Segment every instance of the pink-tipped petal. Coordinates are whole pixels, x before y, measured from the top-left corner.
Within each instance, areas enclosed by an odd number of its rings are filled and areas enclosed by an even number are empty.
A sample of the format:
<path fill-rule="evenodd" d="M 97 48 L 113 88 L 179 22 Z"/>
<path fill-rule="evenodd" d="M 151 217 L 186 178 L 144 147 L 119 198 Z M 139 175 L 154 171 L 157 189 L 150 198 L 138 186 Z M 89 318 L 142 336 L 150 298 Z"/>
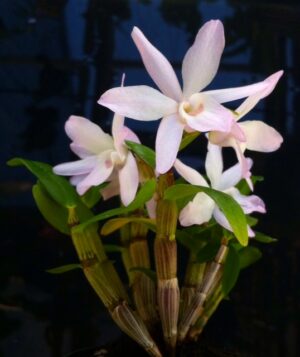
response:
<path fill-rule="evenodd" d="M 239 163 L 235 165 L 226 170 L 222 173 L 221 178 L 219 184 L 216 188 L 222 191 L 229 189 L 233 187 L 238 184 L 243 177 L 242 176 L 241 164 Z M 247 172 L 249 172 L 253 164 L 253 162 L 250 158 L 246 158 Z"/>
<path fill-rule="evenodd" d="M 225 216 L 217 206 L 215 206 L 213 213 L 213 215 L 216 221 L 223 227 L 228 230 L 232 232 L 232 229 L 226 217 Z"/>
<path fill-rule="evenodd" d="M 246 180 L 250 178 L 251 177 L 251 173 L 249 169 L 247 161 L 245 155 L 244 157 L 245 144 L 241 144 L 241 143 L 235 140 L 232 140 L 232 146 L 236 153 L 240 166 L 241 170 L 241 174 L 242 178 L 246 179 Z"/>
<path fill-rule="evenodd" d="M 126 140 L 131 141 L 136 143 L 140 143 L 140 141 L 138 137 L 130 128 L 126 127 L 124 127 L 125 135 L 125 139 L 123 140 Z"/>
<path fill-rule="evenodd" d="M 260 91 L 266 89 L 267 85 L 268 84 L 263 81 L 257 83 L 245 86 L 239 87 L 229 88 L 216 90 L 212 90 L 203 92 L 203 94 L 209 95 L 210 96 L 220 103 L 224 103 L 244 98 L 249 96 L 255 94 Z"/>
<path fill-rule="evenodd" d="M 282 70 L 273 74 L 267 78 L 261 83 L 265 83 L 265 88 L 256 92 L 248 97 L 237 109 L 236 112 L 238 113 L 238 117 L 239 119 L 245 115 L 252 110 L 259 101 L 269 95 L 274 89 L 277 83 L 283 74 Z"/>
<path fill-rule="evenodd" d="M 174 167 L 178 173 L 178 174 L 182 176 L 185 180 L 193 185 L 196 185 L 208 187 L 208 184 L 202 175 L 194 169 L 182 163 L 178 158 L 175 162 Z"/>
<path fill-rule="evenodd" d="M 128 87 L 119 87 L 111 89 L 104 93 L 99 99 L 98 103 L 110 109 L 117 114 L 130 118 L 142 121 L 149 121 L 156 120 L 165 116 L 177 112 L 177 102 L 154 89 L 148 86 L 130 86 Z"/>
<path fill-rule="evenodd" d="M 215 204 L 213 200 L 210 197 L 203 193 L 199 193 L 194 197 L 193 201 L 189 202 L 181 211 L 179 217 L 180 224 L 183 226 L 189 226 L 195 224 L 201 225 L 202 224 L 209 221 L 211 219 Z"/>
<path fill-rule="evenodd" d="M 159 51 L 151 44 L 140 30 L 136 27 L 134 27 L 132 33 L 132 37 L 139 51 L 146 69 L 153 80 L 161 91 L 167 96 L 172 98 L 177 101 L 181 100 L 182 93 L 177 77 L 171 65 L 164 55 Z"/>
<path fill-rule="evenodd" d="M 266 213 L 266 210 L 265 205 L 261 198 L 255 195 L 246 196 L 241 194 L 236 188 L 232 188 L 226 192 L 229 194 L 239 203 L 243 210 L 245 214 L 250 214 L 254 212 Z"/>
<path fill-rule="evenodd" d="M 91 156 L 84 159 L 66 163 L 60 164 L 53 167 L 53 172 L 58 175 L 67 176 L 86 174 L 90 172 L 94 167 L 97 161 L 97 157 L 95 156 Z"/>
<path fill-rule="evenodd" d="M 139 182 L 139 175 L 137 165 L 134 157 L 129 151 L 125 165 L 119 170 L 119 174 L 120 194 L 122 203 L 127 206 L 134 200 L 137 190 Z"/>
<path fill-rule="evenodd" d="M 208 150 L 205 163 L 206 174 L 210 180 L 211 185 L 213 188 L 217 188 L 219 184 L 221 177 L 223 169 L 223 163 L 222 150 L 220 146 L 214 145 L 210 143 L 208 143 Z"/>
<path fill-rule="evenodd" d="M 71 116 L 68 120 L 65 125 L 65 130 L 67 134 L 74 143 L 75 144 L 92 153 L 97 154 L 109 149 L 113 149 L 113 141 L 111 136 L 103 132 L 103 131 L 100 127 L 89 120 L 82 117 L 76 116 Z"/>
<path fill-rule="evenodd" d="M 220 60 L 225 44 L 224 31 L 222 23 L 218 20 L 211 20 L 202 26 L 197 35 L 194 43 L 187 52 L 184 58 L 182 66 L 183 88 L 184 97 L 187 98 L 191 95 L 200 91 L 210 83 L 214 77 L 218 69 Z"/>
<path fill-rule="evenodd" d="M 172 167 L 177 156 L 184 128 L 184 124 L 180 122 L 177 114 L 164 117 L 159 126 L 156 138 L 156 170 L 161 174 L 165 173 Z"/>
<path fill-rule="evenodd" d="M 283 139 L 281 135 L 272 127 L 268 125 L 261 121 L 252 121 L 247 121 L 240 123 L 240 127 L 241 126 L 246 136 L 246 148 L 250 150 L 262 152 L 272 152 L 278 149 L 282 143 Z"/>

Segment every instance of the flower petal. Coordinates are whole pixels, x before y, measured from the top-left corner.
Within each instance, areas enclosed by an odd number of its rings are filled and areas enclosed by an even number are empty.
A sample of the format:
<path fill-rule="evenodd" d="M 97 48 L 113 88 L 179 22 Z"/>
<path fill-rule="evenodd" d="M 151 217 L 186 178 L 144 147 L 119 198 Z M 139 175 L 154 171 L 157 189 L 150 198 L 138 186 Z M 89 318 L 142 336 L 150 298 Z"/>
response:
<path fill-rule="evenodd" d="M 260 91 L 266 89 L 267 85 L 268 84 L 264 81 L 245 86 L 239 87 L 229 88 L 217 90 L 212 90 L 203 92 L 203 94 L 208 95 L 215 99 L 216 101 L 220 103 L 224 103 L 244 98 L 249 96 L 255 94 Z"/>
<path fill-rule="evenodd" d="M 147 203 L 146 201 L 146 207 L 149 217 L 149 218 L 154 219 L 156 218 L 156 214 L 157 200 L 156 202 L 155 198 L 150 199 Z"/>
<path fill-rule="evenodd" d="M 241 164 L 237 162 L 237 164 L 224 171 L 221 176 L 221 178 L 219 184 L 216 188 L 222 191 L 226 190 L 233 187 L 240 182 L 240 181 L 243 177 L 242 176 Z M 247 169 L 247 173 L 251 168 L 254 162 L 249 158 L 246 158 Z"/>
<path fill-rule="evenodd" d="M 193 200 L 186 205 L 181 211 L 179 217 L 180 224 L 183 226 L 189 226 L 195 224 L 201 225 L 203 223 L 207 222 L 211 219 L 213 211 L 215 204 L 211 198 L 205 194 L 201 192 L 196 195 Z"/>
<path fill-rule="evenodd" d="M 111 89 L 104 93 L 100 98 L 98 102 L 101 105 L 107 107 L 117 114 L 141 121 L 147 121 L 156 120 L 164 116 L 177 112 L 177 102 L 154 89 L 148 86 L 129 86 L 127 87 L 119 87 Z"/>
<path fill-rule="evenodd" d="M 69 162 L 57 165 L 53 168 L 53 172 L 57 174 L 57 175 L 68 176 L 78 175 L 85 174 L 89 173 L 94 167 L 97 161 L 97 156 L 90 156 L 84 159 L 72 162 Z"/>
<path fill-rule="evenodd" d="M 127 206 L 134 200 L 137 190 L 139 182 L 139 175 L 137 165 L 133 155 L 129 151 L 125 165 L 119 170 L 119 174 L 120 194 L 122 203 Z"/>
<path fill-rule="evenodd" d="M 176 170 L 185 180 L 193 185 L 196 185 L 208 187 L 208 184 L 202 175 L 194 169 L 182 163 L 180 160 L 176 159 L 174 166 Z"/>
<path fill-rule="evenodd" d="M 89 120 L 82 117 L 76 116 L 71 116 L 67 121 L 65 125 L 65 130 L 67 134 L 74 143 L 75 144 L 92 153 L 98 154 L 108 149 L 113 149 L 113 142 L 112 137 L 108 134 L 104 133 L 102 129 L 97 125 Z"/>
<path fill-rule="evenodd" d="M 184 111 L 183 107 L 184 106 L 180 105 L 179 110 L 180 114 L 186 121 L 190 128 L 203 132 L 208 132 L 214 130 L 224 132 L 230 132 L 234 118 L 232 112 L 220 104 L 211 97 L 207 96 L 202 93 L 198 93 L 193 95 L 188 99 L 192 107 L 197 108 L 202 106 L 203 110 L 198 110 L 195 114 Z"/>
<path fill-rule="evenodd" d="M 79 157 L 82 159 L 86 158 L 86 157 L 94 155 L 93 154 L 93 153 L 89 151 L 85 148 L 72 142 L 70 145 L 70 149 Z"/>
<path fill-rule="evenodd" d="M 214 212 L 213 210 L 213 215 L 216 221 L 222 226 L 226 229 L 232 232 L 233 231 L 226 217 L 225 216 L 218 207 L 215 207 Z M 253 237 L 255 235 L 251 228 L 248 226 L 247 225 L 248 235 L 249 237 Z"/>
<path fill-rule="evenodd" d="M 206 171 L 207 175 L 210 179 L 211 187 L 216 188 L 218 188 L 222 173 L 223 169 L 223 163 L 222 150 L 220 146 L 214 145 L 210 143 L 208 143 L 208 152 L 206 157 L 205 166 Z"/>
<path fill-rule="evenodd" d="M 184 124 L 180 122 L 177 114 L 165 117 L 161 122 L 157 132 L 156 141 L 156 170 L 161 174 L 165 173 L 172 167 L 177 156 L 184 128 Z"/>
<path fill-rule="evenodd" d="M 181 100 L 182 93 L 177 77 L 171 65 L 164 55 L 159 51 L 151 44 L 140 30 L 136 27 L 134 27 L 131 35 L 139 51 L 145 66 L 149 74 L 160 90 L 167 96 L 172 98 L 177 101 Z"/>
<path fill-rule="evenodd" d="M 253 120 L 254 121 L 247 121 L 239 123 L 243 130 L 245 134 L 246 138 L 246 148 L 250 150 L 262 152 L 272 152 L 278 149 L 283 141 L 282 136 L 272 127 L 268 125 L 261 121 L 257 121 Z"/>
<path fill-rule="evenodd" d="M 246 196 L 241 194 L 236 188 L 231 188 L 230 191 L 225 192 L 229 194 L 240 204 L 245 214 L 250 214 L 254 212 L 266 213 L 266 210 L 265 205 L 261 198 L 255 195 Z"/>
<path fill-rule="evenodd" d="M 88 174 L 83 174 L 81 175 L 77 175 L 70 177 L 70 182 L 73 186 L 77 186 Z"/>
<path fill-rule="evenodd" d="M 104 200 L 107 200 L 112 197 L 119 195 L 120 191 L 119 180 L 117 179 L 115 179 L 111 181 L 105 188 L 101 190 L 101 194 Z"/>
<path fill-rule="evenodd" d="M 114 167 L 110 160 L 110 155 L 111 151 L 110 150 L 105 152 L 97 157 L 97 161 L 93 169 L 77 186 L 77 191 L 79 195 L 83 195 L 90 187 L 99 185 L 100 184 L 104 182 L 108 179 L 112 172 Z"/>
<path fill-rule="evenodd" d="M 187 52 L 184 58 L 182 66 L 183 88 L 184 97 L 187 98 L 191 95 L 200 91 L 210 83 L 216 74 L 225 43 L 223 24 L 218 20 L 211 20 L 202 26 L 197 35 L 194 43 Z"/>
<path fill-rule="evenodd" d="M 235 110 L 238 114 L 238 120 L 252 110 L 259 101 L 270 94 L 274 89 L 278 81 L 281 77 L 283 75 L 283 71 L 278 71 L 267 78 L 262 82 L 266 85 L 264 89 L 258 91 L 252 95 L 251 95 Z"/>

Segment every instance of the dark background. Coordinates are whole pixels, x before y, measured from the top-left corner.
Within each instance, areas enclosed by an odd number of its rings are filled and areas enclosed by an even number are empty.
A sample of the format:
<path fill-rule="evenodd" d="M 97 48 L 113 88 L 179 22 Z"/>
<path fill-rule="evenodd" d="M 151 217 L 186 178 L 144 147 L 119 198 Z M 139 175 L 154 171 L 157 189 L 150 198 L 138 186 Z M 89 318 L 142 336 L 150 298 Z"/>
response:
<path fill-rule="evenodd" d="M 119 85 L 122 72 L 126 72 L 126 84 L 152 84 L 129 35 L 134 24 L 141 28 L 149 39 L 167 56 L 179 75 L 183 56 L 201 25 L 210 18 L 219 18 L 225 24 L 226 48 L 218 74 L 210 88 L 223 88 L 251 83 L 262 79 L 281 68 L 286 71 L 273 94 L 258 105 L 250 117 L 263 120 L 281 132 L 285 140 L 280 150 L 273 154 L 249 153 L 255 160 L 254 174 L 264 175 L 265 179 L 257 188 L 257 193 L 264 198 L 268 209 L 267 215 L 261 217 L 260 230 L 280 239 L 275 245 L 262 247 L 264 256 L 261 261 L 242 274 L 230 300 L 224 302 L 207 327 L 206 336 L 216 345 L 233 346 L 245 356 L 299 356 L 299 267 L 299 166 L 300 32 L 300 0 L 271 1 L 193 0 L 125 0 L 121 1 L 73 0 L 0 0 L 0 121 L 1 189 L 0 210 L 1 227 L 0 254 L 0 303 L 15 307 L 10 309 L 0 304 L 0 356 L 30 356 L 57 357 L 83 347 L 100 345 L 120 335 L 79 270 L 55 277 L 47 274 L 46 269 L 77 261 L 69 239 L 53 231 L 42 219 L 34 204 L 31 194 L 31 186 L 34 180 L 24 169 L 13 169 L 5 166 L 5 161 L 16 156 L 57 164 L 74 158 L 68 148 L 69 141 L 62 128 L 70 113 L 90 118 L 106 130 L 110 130 L 112 114 L 95 103 L 101 94 L 110 87 Z M 127 120 L 145 144 L 154 145 L 156 123 L 146 123 Z M 183 159 L 201 168 L 204 152 L 204 141 L 200 141 L 185 152 Z"/>

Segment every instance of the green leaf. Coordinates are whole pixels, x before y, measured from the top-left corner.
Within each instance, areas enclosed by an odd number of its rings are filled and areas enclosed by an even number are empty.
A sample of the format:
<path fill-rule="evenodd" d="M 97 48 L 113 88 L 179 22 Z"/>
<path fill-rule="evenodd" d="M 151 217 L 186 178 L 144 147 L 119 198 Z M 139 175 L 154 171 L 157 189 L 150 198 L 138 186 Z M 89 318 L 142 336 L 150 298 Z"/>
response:
<path fill-rule="evenodd" d="M 151 268 L 139 267 L 134 267 L 129 270 L 131 271 L 137 271 L 143 273 L 147 276 L 155 283 L 156 283 L 157 279 L 157 277 L 156 272 L 150 269 Z"/>
<path fill-rule="evenodd" d="M 221 209 L 229 222 L 233 230 L 233 232 L 241 245 L 246 246 L 248 243 L 248 236 L 247 223 L 245 215 L 242 209 L 236 201 L 232 197 L 225 193 L 207 187 L 190 185 L 186 184 L 180 184 L 171 187 L 166 190 L 164 197 L 165 199 L 176 200 L 181 199 L 188 196 L 192 199 L 198 192 L 203 192 L 212 198 L 220 209 Z"/>
<path fill-rule="evenodd" d="M 97 186 L 91 187 L 84 195 L 80 197 L 82 201 L 88 208 L 92 208 L 93 207 L 98 203 L 101 198 L 101 192 L 100 194 L 101 189 L 105 188 L 108 184 L 108 182 L 105 182 Z"/>
<path fill-rule="evenodd" d="M 245 195 L 249 195 L 251 193 L 251 189 L 250 189 L 248 184 L 246 180 L 244 179 L 242 179 L 236 186 L 238 190 L 239 190 L 241 194 Z M 261 182 L 265 179 L 264 178 L 263 176 L 253 176 L 255 175 L 251 176 L 251 180 L 253 184 L 253 187 L 257 182 Z"/>
<path fill-rule="evenodd" d="M 15 158 L 6 163 L 10 166 L 24 166 L 33 174 L 34 174 L 43 185 L 49 194 L 56 202 L 65 207 L 75 207 L 79 199 L 74 188 L 64 177 L 54 174 L 50 165 L 40 162 L 22 159 L 23 158 Z"/>
<path fill-rule="evenodd" d="M 51 274 L 60 274 L 71 271 L 77 269 L 82 269 L 82 268 L 81 264 L 68 264 L 63 266 L 50 269 L 49 269 L 45 271 Z"/>
<path fill-rule="evenodd" d="M 108 253 L 116 253 L 114 252 L 122 253 L 124 250 L 124 248 L 118 245 L 109 244 L 105 244 L 104 247 L 105 251 Z"/>
<path fill-rule="evenodd" d="M 237 281 L 240 271 L 240 266 L 239 255 L 237 251 L 235 250 L 233 246 L 229 246 L 229 251 L 226 258 L 224 265 L 223 275 L 222 280 L 222 290 L 225 296 L 227 296 L 235 285 Z"/>
<path fill-rule="evenodd" d="M 200 134 L 200 132 L 195 131 L 197 132 L 185 133 L 184 135 L 180 145 L 179 150 L 180 151 L 186 147 L 196 139 Z"/>
<path fill-rule="evenodd" d="M 258 219 L 254 217 L 250 216 L 247 215 L 246 218 L 248 225 L 251 227 L 255 226 L 258 222 Z"/>
<path fill-rule="evenodd" d="M 33 186 L 32 191 L 33 196 L 38 207 L 45 220 L 49 222 L 53 227 L 62 233 L 69 235 L 70 233 L 70 229 L 67 223 L 68 221 L 68 210 L 64 207 L 61 206 L 57 203 L 50 197 L 45 189 L 39 182 Z"/>
<path fill-rule="evenodd" d="M 155 167 L 155 152 L 151 149 L 148 147 L 141 144 L 136 143 L 131 141 L 125 141 L 125 142 L 129 149 L 135 153 L 138 157 L 144 161 L 150 166 L 154 169 Z"/>
<path fill-rule="evenodd" d="M 76 230 L 82 230 L 87 226 L 93 223 L 100 221 L 119 215 L 127 214 L 140 208 L 148 201 L 152 198 L 156 188 L 156 181 L 153 179 L 146 182 L 139 191 L 136 196 L 136 197 L 132 203 L 126 207 L 123 207 L 110 210 L 97 215 L 81 224 L 73 228 Z"/>
<path fill-rule="evenodd" d="M 239 250 L 238 254 L 239 254 L 240 265 L 240 269 L 244 269 L 253 264 L 257 261 L 262 257 L 262 255 L 261 251 L 257 248 L 252 246 L 247 246 L 249 247 L 245 247 Z"/>
<path fill-rule="evenodd" d="M 267 243 L 267 244 L 276 242 L 279 240 L 275 238 L 273 238 L 263 233 L 259 232 L 255 232 L 255 236 L 252 238 L 262 243 Z"/>
<path fill-rule="evenodd" d="M 141 223 L 145 225 L 153 231 L 154 231 L 155 233 L 156 229 L 155 221 L 151 219 L 143 217 L 121 217 L 117 218 L 114 218 L 108 221 L 103 225 L 101 230 L 101 234 L 105 236 L 110 234 L 123 227 L 123 226 L 133 222 L 137 223 Z"/>

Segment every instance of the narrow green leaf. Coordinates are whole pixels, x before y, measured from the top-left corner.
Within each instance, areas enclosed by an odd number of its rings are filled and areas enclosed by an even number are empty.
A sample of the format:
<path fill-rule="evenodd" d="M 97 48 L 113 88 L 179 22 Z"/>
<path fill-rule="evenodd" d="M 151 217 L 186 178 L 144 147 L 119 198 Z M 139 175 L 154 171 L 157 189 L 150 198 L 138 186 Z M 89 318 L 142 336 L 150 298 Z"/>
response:
<path fill-rule="evenodd" d="M 222 290 L 225 296 L 227 296 L 235 285 L 237 281 L 240 271 L 240 265 L 238 252 L 235 250 L 233 246 L 229 246 L 229 251 L 226 259 L 224 264 L 224 268 L 222 282 Z"/>
<path fill-rule="evenodd" d="M 244 269 L 253 264 L 257 261 L 262 257 L 262 253 L 261 252 L 258 248 L 252 246 L 248 246 L 243 248 L 238 251 L 240 264 L 240 269 Z"/>
<path fill-rule="evenodd" d="M 71 271 L 77 269 L 82 269 L 82 268 L 81 264 L 68 264 L 63 266 L 50 269 L 49 269 L 45 271 L 51 274 L 60 274 Z"/>
<path fill-rule="evenodd" d="M 62 233 L 69 235 L 70 233 L 70 229 L 67 223 L 68 219 L 68 210 L 64 207 L 61 206 L 52 199 L 51 198 L 41 184 L 38 182 L 32 189 L 32 193 L 38 208 L 45 219 L 47 221 L 56 229 Z"/>
<path fill-rule="evenodd" d="M 156 272 L 148 268 L 142 267 L 134 267 L 129 270 L 131 271 L 137 271 L 143 273 L 147 276 L 155 283 L 156 283 L 157 279 L 157 277 Z"/>
<path fill-rule="evenodd" d="M 136 143 L 131 141 L 125 141 L 128 148 L 132 151 L 141 159 L 147 163 L 147 164 L 153 168 L 155 168 L 155 152 L 151 149 L 148 147 L 141 144 Z"/>
<path fill-rule="evenodd" d="M 22 159 L 23 158 L 15 158 L 7 162 L 8 166 L 24 166 L 33 174 L 38 178 L 45 188 L 51 197 L 58 203 L 63 206 L 68 207 L 75 207 L 79 199 L 74 188 L 64 177 L 54 174 L 50 165 L 40 162 Z"/>
<path fill-rule="evenodd" d="M 126 207 L 123 207 L 110 210 L 97 215 L 81 224 L 73 228 L 77 230 L 82 230 L 87 226 L 93 223 L 100 221 L 119 215 L 127 214 L 140 208 L 148 201 L 152 198 L 156 188 L 156 181 L 153 179 L 146 182 L 139 191 L 136 196 L 136 197 L 132 203 Z"/>
<path fill-rule="evenodd" d="M 198 192 L 203 192 L 209 196 L 214 200 L 216 204 L 223 212 L 230 224 L 236 237 L 240 243 L 245 247 L 248 243 L 248 238 L 247 223 L 245 215 L 242 209 L 236 201 L 232 197 L 225 193 L 207 187 L 190 185 L 186 184 L 178 184 L 180 185 L 175 185 L 169 188 L 165 191 L 164 199 L 176 200 L 181 199 L 185 197 L 189 197 L 192 199 Z"/>
<path fill-rule="evenodd" d="M 124 250 L 124 248 L 118 245 L 109 244 L 105 244 L 104 247 L 105 251 L 108 253 L 113 253 L 117 252 L 118 253 L 122 253 Z"/>
<path fill-rule="evenodd" d="M 133 222 L 137 223 L 141 223 L 145 225 L 151 229 L 152 231 L 156 231 L 156 228 L 155 221 L 151 219 L 143 217 L 120 217 L 118 218 L 114 218 L 108 221 L 103 225 L 101 230 L 101 234 L 105 236 L 110 234 L 123 227 L 123 226 Z"/>
<path fill-rule="evenodd" d="M 262 243 L 267 243 L 265 244 L 273 243 L 278 241 L 278 239 L 274 238 L 271 237 L 263 233 L 259 232 L 255 232 L 255 236 L 252 238 Z"/>
<path fill-rule="evenodd" d="M 247 215 L 246 218 L 248 225 L 251 227 L 255 226 L 258 222 L 258 219 L 254 217 Z"/>
<path fill-rule="evenodd" d="M 179 151 L 183 150 L 186 147 L 196 139 L 201 133 L 196 131 L 197 132 L 185 133 L 184 135 L 179 148 Z"/>

